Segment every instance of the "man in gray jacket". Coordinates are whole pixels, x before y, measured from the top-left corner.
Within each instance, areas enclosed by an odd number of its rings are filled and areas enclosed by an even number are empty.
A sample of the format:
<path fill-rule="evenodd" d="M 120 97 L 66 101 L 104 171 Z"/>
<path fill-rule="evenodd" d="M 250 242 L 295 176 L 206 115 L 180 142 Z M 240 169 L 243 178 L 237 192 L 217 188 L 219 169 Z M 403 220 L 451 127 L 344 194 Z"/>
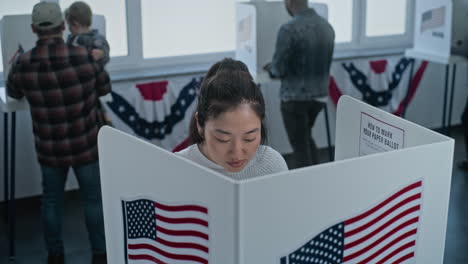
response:
<path fill-rule="evenodd" d="M 271 77 L 281 79 L 280 97 L 281 101 L 281 110 L 286 130 L 294 152 L 293 155 L 297 168 L 312 165 L 318 163 L 317 147 L 311 136 L 311 130 L 317 116 L 324 105 L 316 99 L 327 96 L 329 81 L 329 73 L 334 49 L 335 33 L 331 25 L 323 18 L 318 15 L 314 9 L 308 7 L 308 0 L 285 0 L 286 9 L 293 18 L 287 23 L 281 26 L 277 38 L 275 53 L 271 64 L 265 66 Z"/>

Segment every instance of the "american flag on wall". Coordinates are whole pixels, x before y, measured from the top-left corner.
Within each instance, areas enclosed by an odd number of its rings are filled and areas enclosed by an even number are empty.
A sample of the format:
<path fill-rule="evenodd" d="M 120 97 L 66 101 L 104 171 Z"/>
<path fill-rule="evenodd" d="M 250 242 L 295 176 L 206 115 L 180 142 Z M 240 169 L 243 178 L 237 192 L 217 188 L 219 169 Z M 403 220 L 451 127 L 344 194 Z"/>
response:
<path fill-rule="evenodd" d="M 280 264 L 307 264 L 311 263 L 324 264 L 352 263 L 357 264 L 372 263 L 376 264 L 391 263 L 415 263 L 415 253 L 422 201 L 422 181 L 418 181 L 401 189 L 378 204 L 358 215 L 336 224 L 319 234 L 295 251 L 280 259 Z"/>
<path fill-rule="evenodd" d="M 209 231 L 208 210 L 206 207 L 194 204 L 184 204 L 172 205 L 164 204 L 147 199 L 138 199 L 130 201 L 122 201 L 123 217 L 124 217 L 125 245 L 126 252 L 125 257 L 126 263 L 186 264 L 206 264 L 209 260 Z"/>
<path fill-rule="evenodd" d="M 393 57 L 388 59 L 374 60 L 361 59 L 332 64 L 331 71 L 331 77 L 329 89 L 329 95 L 332 101 L 336 105 L 342 94 L 348 95 L 381 109 L 399 116 L 403 115 L 406 107 L 414 97 L 428 65 L 428 61 L 423 61 L 406 58 L 401 58 Z M 410 70 L 411 63 L 414 63 L 414 75 L 410 76 Z"/>
<path fill-rule="evenodd" d="M 168 150 L 173 151 L 178 151 L 188 146 L 188 130 L 191 118 L 196 105 L 196 99 L 202 78 L 184 78 L 132 84 L 129 89 L 120 92 L 112 91 L 112 101 L 105 103 L 112 114 L 112 120 L 116 128 L 132 133 Z"/>

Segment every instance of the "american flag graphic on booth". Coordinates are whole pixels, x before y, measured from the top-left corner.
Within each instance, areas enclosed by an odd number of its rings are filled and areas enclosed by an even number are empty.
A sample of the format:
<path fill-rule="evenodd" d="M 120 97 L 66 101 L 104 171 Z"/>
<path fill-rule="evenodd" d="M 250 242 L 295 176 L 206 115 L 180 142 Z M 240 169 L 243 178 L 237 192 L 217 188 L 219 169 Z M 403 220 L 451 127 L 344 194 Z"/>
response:
<path fill-rule="evenodd" d="M 377 264 L 388 263 L 415 263 L 415 252 L 422 200 L 422 181 L 418 181 L 401 189 L 378 204 L 358 215 L 350 218 L 327 229 L 290 254 L 280 259 L 280 264 L 325 264 L 348 263 L 358 264 L 369 263 Z"/>
<path fill-rule="evenodd" d="M 130 201 L 122 201 L 125 235 L 126 263 L 146 263 L 169 264 L 177 264 L 208 263 L 209 257 L 209 235 L 208 210 L 206 207 L 194 204 L 184 204 L 172 205 L 164 204 L 147 199 L 137 199 Z"/>

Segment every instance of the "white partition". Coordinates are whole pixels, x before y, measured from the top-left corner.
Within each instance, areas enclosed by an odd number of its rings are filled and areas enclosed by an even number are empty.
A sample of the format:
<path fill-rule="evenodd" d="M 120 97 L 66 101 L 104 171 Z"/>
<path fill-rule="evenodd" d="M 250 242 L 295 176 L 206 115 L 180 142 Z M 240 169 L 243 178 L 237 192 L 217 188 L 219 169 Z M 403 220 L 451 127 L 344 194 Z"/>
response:
<path fill-rule="evenodd" d="M 190 259 L 198 263 L 279 263 L 309 263 L 316 260 L 331 263 L 376 263 L 380 261 L 391 264 L 405 259 L 404 263 L 442 263 L 446 229 L 454 143 L 451 139 L 372 107 L 344 95 L 338 105 L 336 156 L 336 162 L 240 181 L 235 181 L 133 137 L 108 127 L 102 129 L 99 136 L 100 161 L 108 259 L 109 263 L 144 263 L 137 259 L 156 259 L 171 263 L 186 263 L 181 259 Z M 359 150 L 363 137 L 364 126 L 369 128 L 374 125 L 375 140 L 380 141 L 378 136 L 393 140 L 393 152 L 381 148 L 379 153 L 361 156 Z M 185 244 L 163 242 L 168 233 L 175 235 L 181 230 L 192 231 L 198 229 L 186 223 L 198 225 L 208 234 L 209 242 L 202 247 L 197 242 Z M 201 221 L 183 215 L 166 218 L 160 208 L 169 210 L 175 205 L 192 205 L 205 207 L 207 216 Z M 124 205 L 127 200 L 150 199 L 150 221 L 145 221 L 143 216 L 135 216 L 135 210 Z M 148 234 L 135 235 L 135 222 L 139 230 L 151 230 Z M 145 237 L 136 245 L 128 242 L 136 237 Z M 166 223 L 172 224 L 172 232 L 167 231 Z M 158 203 L 170 205 L 165 208 Z M 399 136 L 393 137 L 392 131 Z M 395 147 L 402 139 L 402 144 Z"/>
<path fill-rule="evenodd" d="M 431 61 L 444 64 L 462 61 L 465 59 L 454 55 L 468 56 L 468 38 L 466 18 L 468 14 L 468 2 L 464 0 L 415 0 L 415 13 L 414 44 L 413 48 L 406 51 L 407 56 Z"/>
<path fill-rule="evenodd" d="M 11 66 L 20 54 L 29 50 L 34 47 L 37 40 L 37 35 L 34 34 L 31 29 L 31 15 L 11 15 L 3 16 L 0 22 L 0 31 L 2 44 L 3 68 L 3 77 L 6 82 Z M 17 100 L 7 96 L 6 88 L 5 87 L 0 87 L 0 110 L 4 112 L 8 112 L 27 109 L 27 104 L 25 99 Z M 105 35 L 105 18 L 101 15 L 93 15 L 93 23 L 91 27 L 97 29 L 101 34 Z M 65 41 L 69 33 L 67 29 L 64 34 Z"/>

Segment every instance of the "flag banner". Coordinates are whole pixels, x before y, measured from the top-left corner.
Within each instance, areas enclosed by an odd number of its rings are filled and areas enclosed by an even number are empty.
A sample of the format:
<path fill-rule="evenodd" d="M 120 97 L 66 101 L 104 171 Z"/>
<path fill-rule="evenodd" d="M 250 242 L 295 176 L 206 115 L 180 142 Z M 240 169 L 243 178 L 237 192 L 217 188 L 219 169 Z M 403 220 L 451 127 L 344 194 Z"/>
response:
<path fill-rule="evenodd" d="M 355 60 L 332 64 L 329 91 L 329 96 L 336 106 L 340 96 L 345 94 L 353 97 L 371 105 L 401 117 L 405 109 L 405 106 L 409 105 L 415 94 L 424 75 L 428 62 L 405 58 L 392 57 L 387 59 L 374 61 L 370 60 Z M 411 79 L 411 84 L 407 85 L 410 80 L 410 69 L 411 63 L 414 63 L 414 73 Z"/>
<path fill-rule="evenodd" d="M 199 263 L 208 263 L 209 257 L 209 217 L 207 207 L 193 203 L 179 204 L 170 204 L 157 202 L 149 199 L 136 199 L 128 201 L 123 199 L 122 203 L 123 219 L 124 227 L 125 255 L 126 263 L 190 264 Z"/>
<path fill-rule="evenodd" d="M 136 135 L 150 141 L 155 144 L 171 151 L 177 151 L 182 149 L 188 145 L 188 130 L 191 118 L 196 105 L 196 99 L 202 78 L 192 78 L 187 82 L 186 78 L 180 80 L 175 79 L 170 81 L 165 80 L 161 81 L 147 83 L 137 84 L 127 91 L 122 93 L 112 92 L 112 101 L 106 103 L 108 107 L 119 121 L 112 120 L 116 128 L 127 127 Z"/>
<path fill-rule="evenodd" d="M 316 263 L 327 264 L 350 263 L 356 264 L 373 263 L 379 264 L 384 263 L 415 263 L 415 253 L 417 237 L 417 232 L 420 220 L 423 187 L 421 179 L 399 190 L 381 202 L 367 210 L 342 222 L 336 224 L 317 235 L 292 253 L 280 259 L 280 264 L 297 264 Z"/>

